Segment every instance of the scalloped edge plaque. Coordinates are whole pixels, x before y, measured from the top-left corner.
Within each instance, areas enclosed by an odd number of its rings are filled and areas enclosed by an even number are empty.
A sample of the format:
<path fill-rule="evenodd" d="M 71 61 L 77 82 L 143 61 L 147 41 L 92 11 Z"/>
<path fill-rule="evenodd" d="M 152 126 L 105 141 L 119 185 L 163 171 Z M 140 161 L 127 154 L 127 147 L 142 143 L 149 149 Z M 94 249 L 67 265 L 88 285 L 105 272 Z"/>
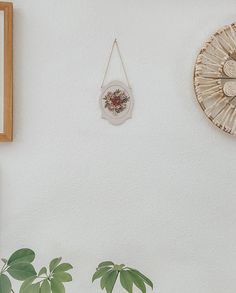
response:
<path fill-rule="evenodd" d="M 119 125 L 123 123 L 128 119 L 132 118 L 132 113 L 134 102 L 133 96 L 131 88 L 127 87 L 123 82 L 116 80 L 109 83 L 105 86 L 103 86 L 101 90 L 102 92 L 100 96 L 100 105 L 102 113 L 102 118 L 108 120 L 111 124 L 115 125 Z"/>

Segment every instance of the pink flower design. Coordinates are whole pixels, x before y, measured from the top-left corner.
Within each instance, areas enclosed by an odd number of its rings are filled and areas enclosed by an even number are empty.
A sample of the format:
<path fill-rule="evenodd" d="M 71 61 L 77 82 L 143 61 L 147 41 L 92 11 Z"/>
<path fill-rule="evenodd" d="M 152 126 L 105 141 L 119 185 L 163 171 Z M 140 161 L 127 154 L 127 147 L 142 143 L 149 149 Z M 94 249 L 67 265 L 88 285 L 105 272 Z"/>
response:
<path fill-rule="evenodd" d="M 103 99 L 105 100 L 105 108 L 106 108 L 114 114 L 116 115 L 122 112 L 126 109 L 127 105 L 127 103 L 130 99 L 130 97 L 123 91 L 119 89 L 114 90 L 116 91 L 109 91 L 105 96 Z"/>

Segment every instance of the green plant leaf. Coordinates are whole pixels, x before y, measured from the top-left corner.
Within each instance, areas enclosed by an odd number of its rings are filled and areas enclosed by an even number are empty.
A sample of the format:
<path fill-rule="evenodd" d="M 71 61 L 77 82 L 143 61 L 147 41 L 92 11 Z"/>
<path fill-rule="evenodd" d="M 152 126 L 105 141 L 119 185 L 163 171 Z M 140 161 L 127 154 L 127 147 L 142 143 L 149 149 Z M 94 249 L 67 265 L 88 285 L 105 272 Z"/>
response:
<path fill-rule="evenodd" d="M 65 289 L 64 285 L 60 282 L 53 278 L 51 281 L 51 287 L 52 293 L 65 293 Z"/>
<path fill-rule="evenodd" d="M 9 279 L 6 275 L 2 274 L 0 276 L 0 293 L 10 293 L 11 291 L 11 283 Z"/>
<path fill-rule="evenodd" d="M 21 280 L 21 281 L 25 280 L 30 277 L 35 276 L 37 274 L 32 264 L 28 263 L 16 263 L 12 265 L 7 269 L 7 271 L 11 276 L 17 280 Z"/>
<path fill-rule="evenodd" d="M 25 293 L 23 292 L 27 291 L 27 289 L 33 282 L 36 278 L 36 276 L 32 276 L 34 277 L 30 277 L 25 280 L 22 284 L 20 288 L 20 293 Z"/>
<path fill-rule="evenodd" d="M 68 282 L 72 281 L 72 277 L 69 273 L 65 272 L 58 272 L 53 274 L 53 278 L 54 278 L 59 281 L 62 282 Z"/>
<path fill-rule="evenodd" d="M 128 271 L 124 270 L 123 270 L 121 271 L 120 272 L 120 280 L 122 287 L 130 293 L 132 293 L 133 287 L 133 282 L 130 276 Z"/>
<path fill-rule="evenodd" d="M 60 257 L 58 258 L 56 258 L 51 261 L 49 265 L 50 272 L 51 272 L 58 266 L 61 261 L 62 258 Z"/>
<path fill-rule="evenodd" d="M 63 263 L 59 265 L 54 269 L 54 271 L 55 273 L 61 271 L 66 271 L 72 269 L 73 267 L 71 264 L 67 263 Z"/>
<path fill-rule="evenodd" d="M 94 274 L 92 278 L 92 282 L 97 279 L 101 277 L 109 270 L 111 270 L 111 267 L 103 267 L 99 269 L 98 269 Z"/>
<path fill-rule="evenodd" d="M 7 259 L 3 258 L 1 258 L 2 261 L 5 265 L 7 263 Z"/>
<path fill-rule="evenodd" d="M 98 266 L 98 268 L 103 267 L 105 267 L 114 265 L 115 264 L 111 261 L 103 261 L 105 262 L 101 262 Z"/>
<path fill-rule="evenodd" d="M 128 271 L 128 272 L 130 275 L 132 280 L 136 287 L 140 289 L 143 292 L 141 293 L 146 293 L 146 288 L 145 284 L 143 280 L 139 275 L 134 273 L 133 271 Z"/>
<path fill-rule="evenodd" d="M 32 291 L 31 289 L 30 293 L 39 293 L 40 291 L 40 283 L 39 282 L 35 284 L 32 284 Z"/>
<path fill-rule="evenodd" d="M 101 289 L 104 289 L 107 281 L 111 272 L 113 272 L 113 270 L 108 270 L 110 271 L 105 272 L 101 278 L 100 283 Z"/>
<path fill-rule="evenodd" d="M 34 260 L 35 256 L 35 254 L 33 250 L 27 248 L 23 248 L 18 250 L 11 255 L 7 263 L 9 265 L 11 265 L 17 263 L 30 263 Z"/>
<path fill-rule="evenodd" d="M 42 283 L 40 291 L 40 293 L 51 293 L 51 288 L 49 283 L 48 280 L 44 280 Z"/>
<path fill-rule="evenodd" d="M 143 281 L 153 289 L 153 285 L 152 281 L 140 272 L 138 270 L 130 268 L 127 268 L 136 274 L 138 274 L 143 280 Z"/>
<path fill-rule="evenodd" d="M 28 286 L 24 289 L 23 289 L 22 293 L 39 293 L 40 291 L 40 284 L 39 282 L 34 284 L 29 284 L 29 286 Z"/>
<path fill-rule="evenodd" d="M 42 267 L 39 272 L 38 275 L 39 276 L 44 275 L 42 274 L 47 274 L 47 268 L 46 267 Z"/>
<path fill-rule="evenodd" d="M 107 292 L 108 293 L 112 293 L 113 289 L 119 273 L 118 271 L 111 271 L 109 274 L 108 278 L 106 279 L 105 288 Z"/>

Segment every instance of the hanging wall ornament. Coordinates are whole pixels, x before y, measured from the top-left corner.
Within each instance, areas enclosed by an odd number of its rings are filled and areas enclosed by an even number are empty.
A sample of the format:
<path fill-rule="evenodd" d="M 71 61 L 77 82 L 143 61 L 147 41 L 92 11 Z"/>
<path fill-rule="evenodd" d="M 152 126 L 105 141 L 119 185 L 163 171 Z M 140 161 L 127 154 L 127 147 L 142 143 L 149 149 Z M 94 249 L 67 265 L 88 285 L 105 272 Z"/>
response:
<path fill-rule="evenodd" d="M 194 78 L 194 83 L 196 96 L 201 107 L 207 116 L 217 127 L 230 134 L 235 135 L 236 133 L 236 23 L 224 27 L 217 31 L 205 44 L 198 55 L 195 67 Z"/>
<path fill-rule="evenodd" d="M 132 116 L 132 111 L 134 102 L 133 98 L 132 91 L 121 55 L 118 44 L 115 38 L 111 51 L 105 73 L 101 88 L 100 105 L 102 113 L 102 118 L 106 119 L 114 125 L 118 125 L 123 123 Z M 105 85 L 104 86 L 105 82 L 113 52 L 113 51 L 116 46 L 118 53 L 124 73 L 127 85 L 120 81 L 116 80 L 112 81 Z"/>

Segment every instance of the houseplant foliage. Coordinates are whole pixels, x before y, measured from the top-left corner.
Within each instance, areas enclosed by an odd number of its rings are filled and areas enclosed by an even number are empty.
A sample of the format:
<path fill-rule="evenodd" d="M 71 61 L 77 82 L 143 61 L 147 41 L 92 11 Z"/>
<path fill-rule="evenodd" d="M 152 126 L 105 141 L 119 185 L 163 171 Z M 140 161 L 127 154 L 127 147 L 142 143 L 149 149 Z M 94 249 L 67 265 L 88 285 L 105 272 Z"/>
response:
<path fill-rule="evenodd" d="M 137 270 L 126 266 L 123 264 L 119 265 L 115 264 L 111 261 L 104 261 L 98 265 L 97 269 L 92 278 L 92 282 L 95 280 L 100 278 L 100 283 L 101 289 L 105 288 L 107 293 L 112 293 L 113 289 L 119 275 L 121 286 L 129 293 L 133 293 L 133 285 L 135 285 L 142 293 L 146 293 L 146 285 L 150 286 L 153 290 L 153 285 L 152 281 L 143 274 Z"/>
<path fill-rule="evenodd" d="M 61 263 L 62 258 L 60 257 L 52 260 L 50 263 L 48 268 L 42 267 L 37 275 L 27 278 L 22 284 L 20 289 L 20 293 L 65 293 L 65 288 L 63 283 L 72 281 L 72 277 L 67 271 L 73 268 L 71 264 L 67 263 Z"/>
<path fill-rule="evenodd" d="M 35 258 L 35 253 L 30 249 L 25 248 L 15 251 L 9 258 L 9 259 L 2 258 L 3 265 L 0 272 L 0 293 L 7 293 L 14 292 L 12 288 L 11 279 L 12 278 L 16 280 L 23 281 L 31 277 L 36 276 L 36 272 L 32 264 L 31 264 Z"/>
<path fill-rule="evenodd" d="M 38 273 L 36 271 L 32 264 L 32 263 L 35 258 L 35 254 L 32 250 L 27 248 L 22 249 L 18 250 L 11 255 L 9 259 L 2 259 L 4 264 L 0 273 L 0 293 L 7 293 L 14 292 L 12 286 L 9 276 L 15 279 L 23 282 L 20 288 L 20 293 L 65 293 L 65 288 L 63 283 L 72 281 L 72 276 L 66 271 L 72 269 L 72 265 L 68 263 L 61 263 L 62 258 L 61 257 L 53 259 L 50 263 L 48 268 L 44 267 L 41 268 Z"/>

